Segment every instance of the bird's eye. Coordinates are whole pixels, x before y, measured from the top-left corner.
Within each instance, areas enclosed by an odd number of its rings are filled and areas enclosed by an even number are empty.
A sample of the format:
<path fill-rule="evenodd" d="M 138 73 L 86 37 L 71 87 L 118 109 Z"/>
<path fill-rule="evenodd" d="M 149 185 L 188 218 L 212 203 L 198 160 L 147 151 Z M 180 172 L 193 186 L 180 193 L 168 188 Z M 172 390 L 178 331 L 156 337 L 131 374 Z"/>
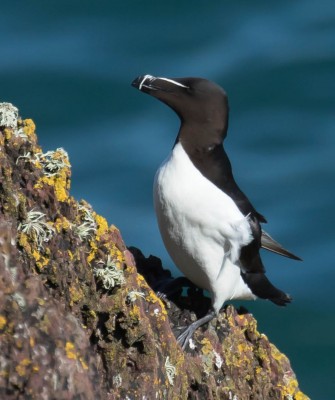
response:
<path fill-rule="evenodd" d="M 214 150 L 215 146 L 215 144 L 208 146 L 207 151 L 209 152 L 213 150 Z"/>

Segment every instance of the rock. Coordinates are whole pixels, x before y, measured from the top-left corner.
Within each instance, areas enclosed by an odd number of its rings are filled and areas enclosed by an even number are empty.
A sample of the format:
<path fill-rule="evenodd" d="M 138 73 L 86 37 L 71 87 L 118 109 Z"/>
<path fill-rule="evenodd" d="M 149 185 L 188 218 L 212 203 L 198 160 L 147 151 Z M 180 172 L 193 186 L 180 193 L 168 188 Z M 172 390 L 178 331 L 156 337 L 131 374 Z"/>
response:
<path fill-rule="evenodd" d="M 159 259 L 152 256 L 147 258 L 136 248 L 127 249 L 118 229 L 99 216 L 86 201 L 78 202 L 69 195 L 71 170 L 67 154 L 62 148 L 44 153 L 38 145 L 33 121 L 20 119 L 16 108 L 7 103 L 0 103 L 0 333 L 0 399 L 179 399 L 308 399 L 299 389 L 297 380 L 288 360 L 264 335 L 258 332 L 256 320 L 249 314 L 229 306 L 206 328 L 197 331 L 186 353 L 177 345 L 173 332 L 195 317 L 194 312 L 203 313 L 208 303 L 201 291 L 191 286 L 186 294 L 178 291 L 168 298 L 161 299 L 153 290 L 171 279 L 171 273 L 163 268 Z"/>

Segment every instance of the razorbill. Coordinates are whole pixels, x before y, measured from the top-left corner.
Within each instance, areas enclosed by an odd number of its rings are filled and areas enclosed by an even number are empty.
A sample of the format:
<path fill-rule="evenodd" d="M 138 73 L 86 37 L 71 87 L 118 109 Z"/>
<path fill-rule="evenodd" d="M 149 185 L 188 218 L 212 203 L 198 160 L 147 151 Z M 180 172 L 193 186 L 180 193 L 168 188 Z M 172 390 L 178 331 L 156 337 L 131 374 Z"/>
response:
<path fill-rule="evenodd" d="M 132 82 L 132 86 L 160 100 L 174 110 L 180 118 L 181 124 L 173 149 L 156 173 L 154 184 L 154 203 L 160 232 L 166 248 L 175 264 L 192 283 L 211 292 L 212 306 L 206 315 L 189 325 L 177 340 L 184 349 L 195 330 L 217 315 L 225 302 L 234 299 L 268 299 L 280 306 L 284 306 L 291 301 L 290 296 L 272 285 L 265 275 L 265 270 L 260 255 L 260 247 L 299 261 L 299 258 L 285 249 L 261 229 L 260 223 L 266 223 L 265 219 L 253 206 L 235 182 L 230 161 L 223 147 L 223 142 L 227 134 L 228 124 L 228 100 L 225 91 L 215 83 L 201 78 L 167 78 L 145 75 L 137 78 Z"/>

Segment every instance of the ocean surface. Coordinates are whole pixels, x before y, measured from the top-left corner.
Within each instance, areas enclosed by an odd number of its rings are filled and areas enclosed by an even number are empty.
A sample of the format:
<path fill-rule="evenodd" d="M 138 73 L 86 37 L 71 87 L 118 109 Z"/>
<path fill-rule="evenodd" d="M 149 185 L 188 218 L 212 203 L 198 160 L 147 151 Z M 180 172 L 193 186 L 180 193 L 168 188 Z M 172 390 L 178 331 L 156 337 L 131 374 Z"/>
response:
<path fill-rule="evenodd" d="M 161 257 L 165 265 L 178 273 L 163 247 L 156 224 L 152 203 L 152 184 L 155 171 L 172 147 L 179 125 L 178 119 L 172 111 L 154 99 L 139 92 L 129 85 L 136 76 L 147 73 L 166 77 L 199 76 L 214 80 L 225 88 L 229 96 L 231 115 L 226 148 L 232 162 L 236 180 L 255 206 L 268 220 L 266 230 L 289 249 L 302 257 L 304 262 L 296 262 L 264 252 L 264 259 L 271 281 L 294 297 L 294 303 L 283 309 L 264 301 L 242 303 L 256 316 L 260 328 L 290 359 L 303 391 L 313 399 L 330 400 L 335 399 L 335 301 L 335 237 L 334 230 L 335 172 L 335 0 L 286 0 L 278 2 L 252 1 L 171 1 L 167 2 L 102 0 L 96 2 L 84 0 L 32 1 L 28 2 L 2 0 L 0 12 L 0 101 L 12 102 L 20 109 L 22 117 L 35 120 L 40 143 L 45 151 L 63 147 L 69 152 L 73 174 L 71 194 L 78 199 L 86 199 L 94 209 L 120 228 L 126 244 L 139 247 L 146 255 L 153 254 Z"/>

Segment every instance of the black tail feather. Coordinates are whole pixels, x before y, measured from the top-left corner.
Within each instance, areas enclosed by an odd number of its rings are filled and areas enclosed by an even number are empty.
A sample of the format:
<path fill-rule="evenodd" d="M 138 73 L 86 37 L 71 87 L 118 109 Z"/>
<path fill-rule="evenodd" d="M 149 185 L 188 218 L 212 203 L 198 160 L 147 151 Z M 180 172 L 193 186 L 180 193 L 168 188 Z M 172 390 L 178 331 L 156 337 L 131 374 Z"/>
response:
<path fill-rule="evenodd" d="M 246 273 L 242 272 L 241 274 L 244 281 L 248 286 L 253 293 L 258 297 L 263 299 L 267 299 L 280 306 L 285 306 L 292 301 L 290 296 L 277 288 L 268 280 L 264 273 Z"/>

